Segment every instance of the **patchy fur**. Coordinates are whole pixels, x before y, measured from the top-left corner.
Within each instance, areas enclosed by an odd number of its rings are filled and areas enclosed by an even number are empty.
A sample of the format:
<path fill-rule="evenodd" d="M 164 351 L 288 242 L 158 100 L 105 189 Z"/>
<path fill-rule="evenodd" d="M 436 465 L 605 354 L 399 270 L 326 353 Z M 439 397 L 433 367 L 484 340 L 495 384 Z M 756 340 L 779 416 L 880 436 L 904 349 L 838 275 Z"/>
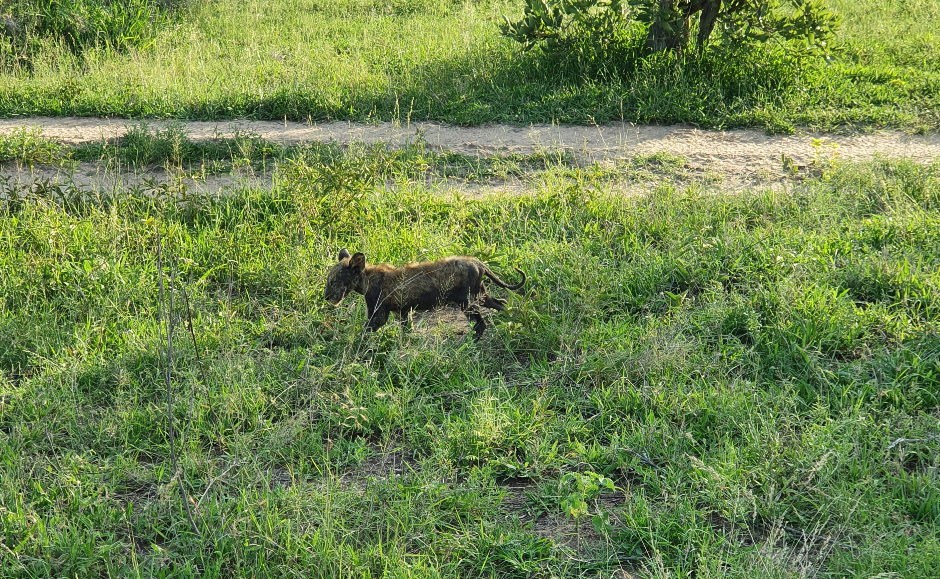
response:
<path fill-rule="evenodd" d="M 498 278 L 484 263 L 473 257 L 465 256 L 448 257 L 437 261 L 411 264 L 398 268 L 388 265 L 367 265 L 363 253 L 351 255 L 345 248 L 338 254 L 338 263 L 328 272 L 324 298 L 336 306 L 350 291 L 365 295 L 369 319 L 368 328 L 375 331 L 386 323 L 391 312 L 404 321 L 412 310 L 423 311 L 446 305 L 454 305 L 460 308 L 473 324 L 476 340 L 481 337 L 487 325 L 480 311 L 480 306 L 500 311 L 506 311 L 506 301 L 489 296 L 483 284 L 484 276 L 500 287 L 515 291 L 523 287 L 527 278 L 521 270 L 515 268 L 522 276 L 522 281 L 515 285 L 509 285 Z"/>

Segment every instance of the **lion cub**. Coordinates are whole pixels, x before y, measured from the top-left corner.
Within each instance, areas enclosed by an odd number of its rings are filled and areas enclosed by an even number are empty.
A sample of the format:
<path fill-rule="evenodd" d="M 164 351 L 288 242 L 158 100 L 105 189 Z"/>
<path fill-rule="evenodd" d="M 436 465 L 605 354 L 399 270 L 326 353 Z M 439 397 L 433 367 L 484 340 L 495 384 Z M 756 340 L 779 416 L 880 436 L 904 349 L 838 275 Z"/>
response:
<path fill-rule="evenodd" d="M 402 320 L 406 320 L 410 310 L 424 311 L 448 304 L 458 306 L 473 324 L 476 340 L 481 337 L 487 325 L 479 309 L 480 305 L 499 311 L 506 311 L 506 301 L 488 296 L 483 283 L 485 276 L 498 286 L 514 291 L 523 287 L 527 280 L 524 272 L 514 267 L 522 276 L 522 281 L 513 286 L 501 281 L 481 260 L 467 256 L 454 256 L 431 262 L 409 264 L 399 268 L 388 265 L 367 265 L 363 252 L 352 255 L 345 248 L 340 251 L 337 264 L 332 267 L 327 276 L 324 298 L 336 306 L 351 290 L 365 296 L 369 320 L 367 325 L 370 330 L 376 330 L 387 322 L 389 314 L 393 312 Z"/>

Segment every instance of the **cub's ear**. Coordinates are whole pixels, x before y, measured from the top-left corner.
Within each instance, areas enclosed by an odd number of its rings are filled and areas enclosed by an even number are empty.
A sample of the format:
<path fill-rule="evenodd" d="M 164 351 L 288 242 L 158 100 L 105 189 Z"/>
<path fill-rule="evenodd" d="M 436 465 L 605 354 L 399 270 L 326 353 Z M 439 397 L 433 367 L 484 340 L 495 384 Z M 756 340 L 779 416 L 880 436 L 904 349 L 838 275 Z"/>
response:
<path fill-rule="evenodd" d="M 344 248 L 339 252 L 338 256 L 337 261 L 341 261 L 346 258 L 349 258 L 350 256 L 348 249 Z"/>
<path fill-rule="evenodd" d="M 360 272 L 364 270 L 365 264 L 365 257 L 363 253 L 360 252 L 353 255 L 350 259 L 347 267 L 355 271 Z"/>

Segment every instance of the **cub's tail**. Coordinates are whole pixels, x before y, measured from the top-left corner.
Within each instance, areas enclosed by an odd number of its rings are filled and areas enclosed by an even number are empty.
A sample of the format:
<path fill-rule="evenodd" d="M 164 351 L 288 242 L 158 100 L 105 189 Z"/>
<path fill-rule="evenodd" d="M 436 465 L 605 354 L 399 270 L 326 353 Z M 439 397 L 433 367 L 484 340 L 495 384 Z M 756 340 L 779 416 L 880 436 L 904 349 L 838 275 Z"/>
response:
<path fill-rule="evenodd" d="M 487 267 L 485 267 L 483 273 L 487 277 L 497 285 L 506 289 L 514 291 L 518 290 L 525 285 L 527 278 L 523 271 L 514 267 L 517 272 L 522 275 L 522 279 L 518 284 L 510 285 L 500 279 Z"/>

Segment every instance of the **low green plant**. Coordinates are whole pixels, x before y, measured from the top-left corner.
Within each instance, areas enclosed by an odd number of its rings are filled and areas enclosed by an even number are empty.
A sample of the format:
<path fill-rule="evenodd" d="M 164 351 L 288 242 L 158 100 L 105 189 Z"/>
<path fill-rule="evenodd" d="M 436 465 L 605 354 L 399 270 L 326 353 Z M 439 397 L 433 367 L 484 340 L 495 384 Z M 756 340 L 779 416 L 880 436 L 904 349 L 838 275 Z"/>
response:
<path fill-rule="evenodd" d="M 8 161 L 14 161 L 32 166 L 36 164 L 54 164 L 62 158 L 63 147 L 51 140 L 42 137 L 40 128 L 24 127 L 13 130 L 9 135 L 0 135 L 0 163 Z"/>
<path fill-rule="evenodd" d="M 572 517 L 575 521 L 579 532 L 581 519 L 587 516 L 591 516 L 592 525 L 598 533 L 607 534 L 612 530 L 609 520 L 609 514 L 599 507 L 592 510 L 587 502 L 595 500 L 603 490 L 614 491 L 615 487 L 612 480 L 589 470 L 583 473 L 568 473 L 559 478 L 559 493 L 562 497 L 560 505 L 565 514 Z"/>

